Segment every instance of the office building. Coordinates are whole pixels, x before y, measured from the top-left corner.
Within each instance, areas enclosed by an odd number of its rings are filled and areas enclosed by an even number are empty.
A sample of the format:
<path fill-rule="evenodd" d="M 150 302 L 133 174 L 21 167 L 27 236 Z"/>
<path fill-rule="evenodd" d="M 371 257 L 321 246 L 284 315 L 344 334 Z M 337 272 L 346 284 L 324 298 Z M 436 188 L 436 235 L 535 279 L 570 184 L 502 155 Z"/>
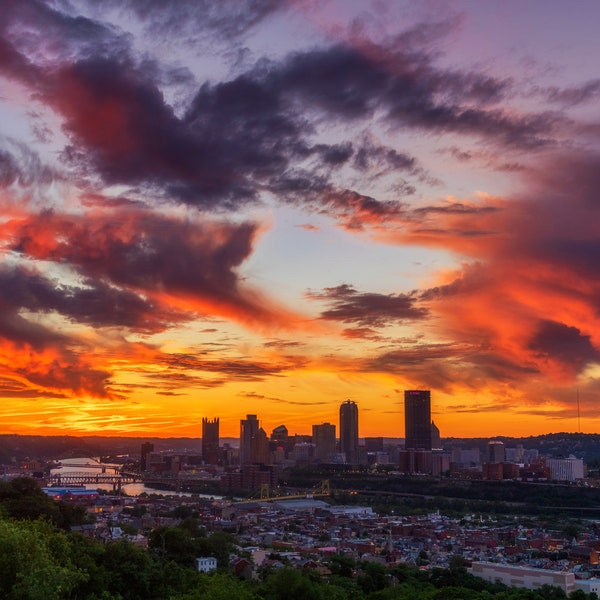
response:
<path fill-rule="evenodd" d="M 273 443 L 284 448 L 288 446 L 289 436 L 288 430 L 286 426 L 282 424 L 274 428 L 272 431 L 270 439 Z"/>
<path fill-rule="evenodd" d="M 487 449 L 487 462 L 493 464 L 503 463 L 505 460 L 505 451 L 504 442 L 496 440 L 492 440 L 488 442 Z"/>
<path fill-rule="evenodd" d="M 259 428 L 259 422 L 255 414 L 248 414 L 246 418 L 240 421 L 240 450 L 239 454 L 240 458 L 240 465 L 251 462 L 251 456 L 252 440 L 258 432 Z"/>
<path fill-rule="evenodd" d="M 287 427 L 283 424 L 276 427 L 272 430 L 270 438 L 272 450 L 275 452 L 281 450 L 280 454 L 283 453 L 285 459 L 292 449 L 294 444 L 294 438 L 290 436 Z"/>
<path fill-rule="evenodd" d="M 202 458 L 205 464 L 214 465 L 218 464 L 219 460 L 219 417 L 213 419 L 203 418 L 202 421 Z"/>
<path fill-rule="evenodd" d="M 431 440 L 432 448 L 437 450 L 442 449 L 440 431 L 433 421 L 431 423 Z"/>
<path fill-rule="evenodd" d="M 141 445 L 141 451 L 140 470 L 143 472 L 147 471 L 149 466 L 148 455 L 154 451 L 154 446 L 151 442 L 146 442 Z"/>
<path fill-rule="evenodd" d="M 572 455 L 565 459 L 546 459 L 546 465 L 549 470 L 550 479 L 558 481 L 575 481 L 579 479 L 583 479 L 585 474 L 583 460 L 575 457 Z"/>
<path fill-rule="evenodd" d="M 424 450 L 432 450 L 431 406 L 430 401 L 430 390 L 408 390 L 404 392 L 405 398 L 405 449 Z"/>
<path fill-rule="evenodd" d="M 341 404 L 339 413 L 340 439 L 340 450 L 345 456 L 346 463 L 353 464 L 358 464 L 359 460 L 358 433 L 358 408 L 356 403 L 350 400 L 346 400 Z"/>
<path fill-rule="evenodd" d="M 330 462 L 336 454 L 336 428 L 334 424 L 326 423 L 312 426 L 312 442 L 314 446 L 314 459 L 322 462 Z"/>
<path fill-rule="evenodd" d="M 251 443 L 249 462 L 255 464 L 272 464 L 272 457 L 268 438 L 266 433 L 263 428 L 259 428 L 257 432 L 252 436 Z"/>

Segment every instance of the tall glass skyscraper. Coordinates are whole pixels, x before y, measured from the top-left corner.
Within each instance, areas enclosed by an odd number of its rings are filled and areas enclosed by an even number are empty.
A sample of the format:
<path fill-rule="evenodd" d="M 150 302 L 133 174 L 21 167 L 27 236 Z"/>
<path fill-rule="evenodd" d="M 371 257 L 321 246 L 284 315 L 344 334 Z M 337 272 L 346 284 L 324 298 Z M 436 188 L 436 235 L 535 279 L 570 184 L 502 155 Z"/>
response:
<path fill-rule="evenodd" d="M 258 432 L 259 428 L 259 422 L 256 414 L 248 414 L 245 419 L 240 420 L 240 448 L 239 452 L 240 458 L 240 465 L 243 465 L 251 461 L 252 440 Z"/>
<path fill-rule="evenodd" d="M 358 434 L 358 408 L 356 403 L 350 400 L 345 400 L 340 407 L 340 451 L 345 454 L 346 462 L 350 464 L 359 464 Z"/>
<path fill-rule="evenodd" d="M 404 392 L 405 400 L 405 449 L 415 449 L 432 450 L 431 422 L 430 390 L 407 390 Z"/>

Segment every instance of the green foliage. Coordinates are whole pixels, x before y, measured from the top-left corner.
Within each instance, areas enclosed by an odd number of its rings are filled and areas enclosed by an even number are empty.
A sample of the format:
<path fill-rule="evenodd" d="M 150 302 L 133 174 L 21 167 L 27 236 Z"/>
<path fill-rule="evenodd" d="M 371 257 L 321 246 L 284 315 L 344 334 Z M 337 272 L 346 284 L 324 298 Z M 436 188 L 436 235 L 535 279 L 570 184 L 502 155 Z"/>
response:
<path fill-rule="evenodd" d="M 251 585 L 234 577 L 230 574 L 215 573 L 201 578 L 195 590 L 181 596 L 176 600 L 252 600 L 257 597 L 254 593 Z"/>
<path fill-rule="evenodd" d="M 19 477 L 8 481 L 0 481 L 0 514 L 19 519 L 35 520 L 42 518 L 47 519 L 59 527 L 67 529 L 71 526 L 90 521 L 83 506 L 75 506 L 53 500 L 43 492 L 38 484 L 34 479 L 27 477 Z"/>
<path fill-rule="evenodd" d="M 267 600 L 325 600 L 326 596 L 323 586 L 310 579 L 307 575 L 291 567 L 283 567 L 274 573 L 263 585 L 263 597 Z"/>
<path fill-rule="evenodd" d="M 362 571 L 357 578 L 357 582 L 361 589 L 366 593 L 374 592 L 385 589 L 391 585 L 391 577 L 388 570 L 382 564 L 371 562 L 367 562 L 362 564 Z"/>
<path fill-rule="evenodd" d="M 69 551 L 63 534 L 54 533 L 47 525 L 38 523 L 16 523 L 8 521 L 0 521 L 0 597 L 10 600 L 56 600 L 69 597 L 70 592 L 87 577 L 84 572 L 76 568 L 69 560 Z"/>
<path fill-rule="evenodd" d="M 195 557 L 200 555 L 198 545 L 187 530 L 177 527 L 159 526 L 150 533 L 148 540 L 148 546 L 156 551 L 157 556 L 167 560 L 171 560 L 181 565 L 193 567 Z"/>

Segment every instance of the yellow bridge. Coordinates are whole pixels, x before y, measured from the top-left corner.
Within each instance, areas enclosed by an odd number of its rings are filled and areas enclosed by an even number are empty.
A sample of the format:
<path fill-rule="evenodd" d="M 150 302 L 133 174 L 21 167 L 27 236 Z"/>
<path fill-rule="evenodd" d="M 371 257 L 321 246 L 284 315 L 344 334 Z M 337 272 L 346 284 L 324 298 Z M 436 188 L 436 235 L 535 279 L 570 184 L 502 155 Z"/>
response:
<path fill-rule="evenodd" d="M 329 496 L 330 494 L 330 484 L 329 480 L 323 480 L 316 486 L 312 490 L 302 493 L 286 494 L 282 494 L 272 488 L 268 483 L 262 484 L 257 491 L 245 500 L 235 502 L 232 504 L 242 504 L 250 501 L 257 502 L 268 502 L 282 500 L 302 499 Z"/>

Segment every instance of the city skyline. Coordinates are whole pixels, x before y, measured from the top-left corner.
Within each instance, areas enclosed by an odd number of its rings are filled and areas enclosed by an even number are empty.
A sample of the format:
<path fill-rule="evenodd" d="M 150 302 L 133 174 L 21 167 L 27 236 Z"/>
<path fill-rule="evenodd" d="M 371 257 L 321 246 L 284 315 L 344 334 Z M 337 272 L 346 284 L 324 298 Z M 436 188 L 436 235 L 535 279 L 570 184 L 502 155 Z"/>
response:
<path fill-rule="evenodd" d="M 221 437 L 238 437 L 240 418 L 255 412 L 266 432 L 283 423 L 292 431 L 310 434 L 310 424 L 339 423 L 339 404 L 349 397 L 360 409 L 360 436 L 398 437 L 404 428 L 404 390 L 432 390 L 432 419 L 445 437 L 486 437 L 600 430 L 600 273 L 597 257 L 600 253 L 600 76 L 598 71 L 600 3 L 563 1 L 387 0 L 137 2 L 133 0 L 24 0 L 3 5 L 0 31 L 0 434 L 200 437 L 203 420 L 218 417 Z"/>

